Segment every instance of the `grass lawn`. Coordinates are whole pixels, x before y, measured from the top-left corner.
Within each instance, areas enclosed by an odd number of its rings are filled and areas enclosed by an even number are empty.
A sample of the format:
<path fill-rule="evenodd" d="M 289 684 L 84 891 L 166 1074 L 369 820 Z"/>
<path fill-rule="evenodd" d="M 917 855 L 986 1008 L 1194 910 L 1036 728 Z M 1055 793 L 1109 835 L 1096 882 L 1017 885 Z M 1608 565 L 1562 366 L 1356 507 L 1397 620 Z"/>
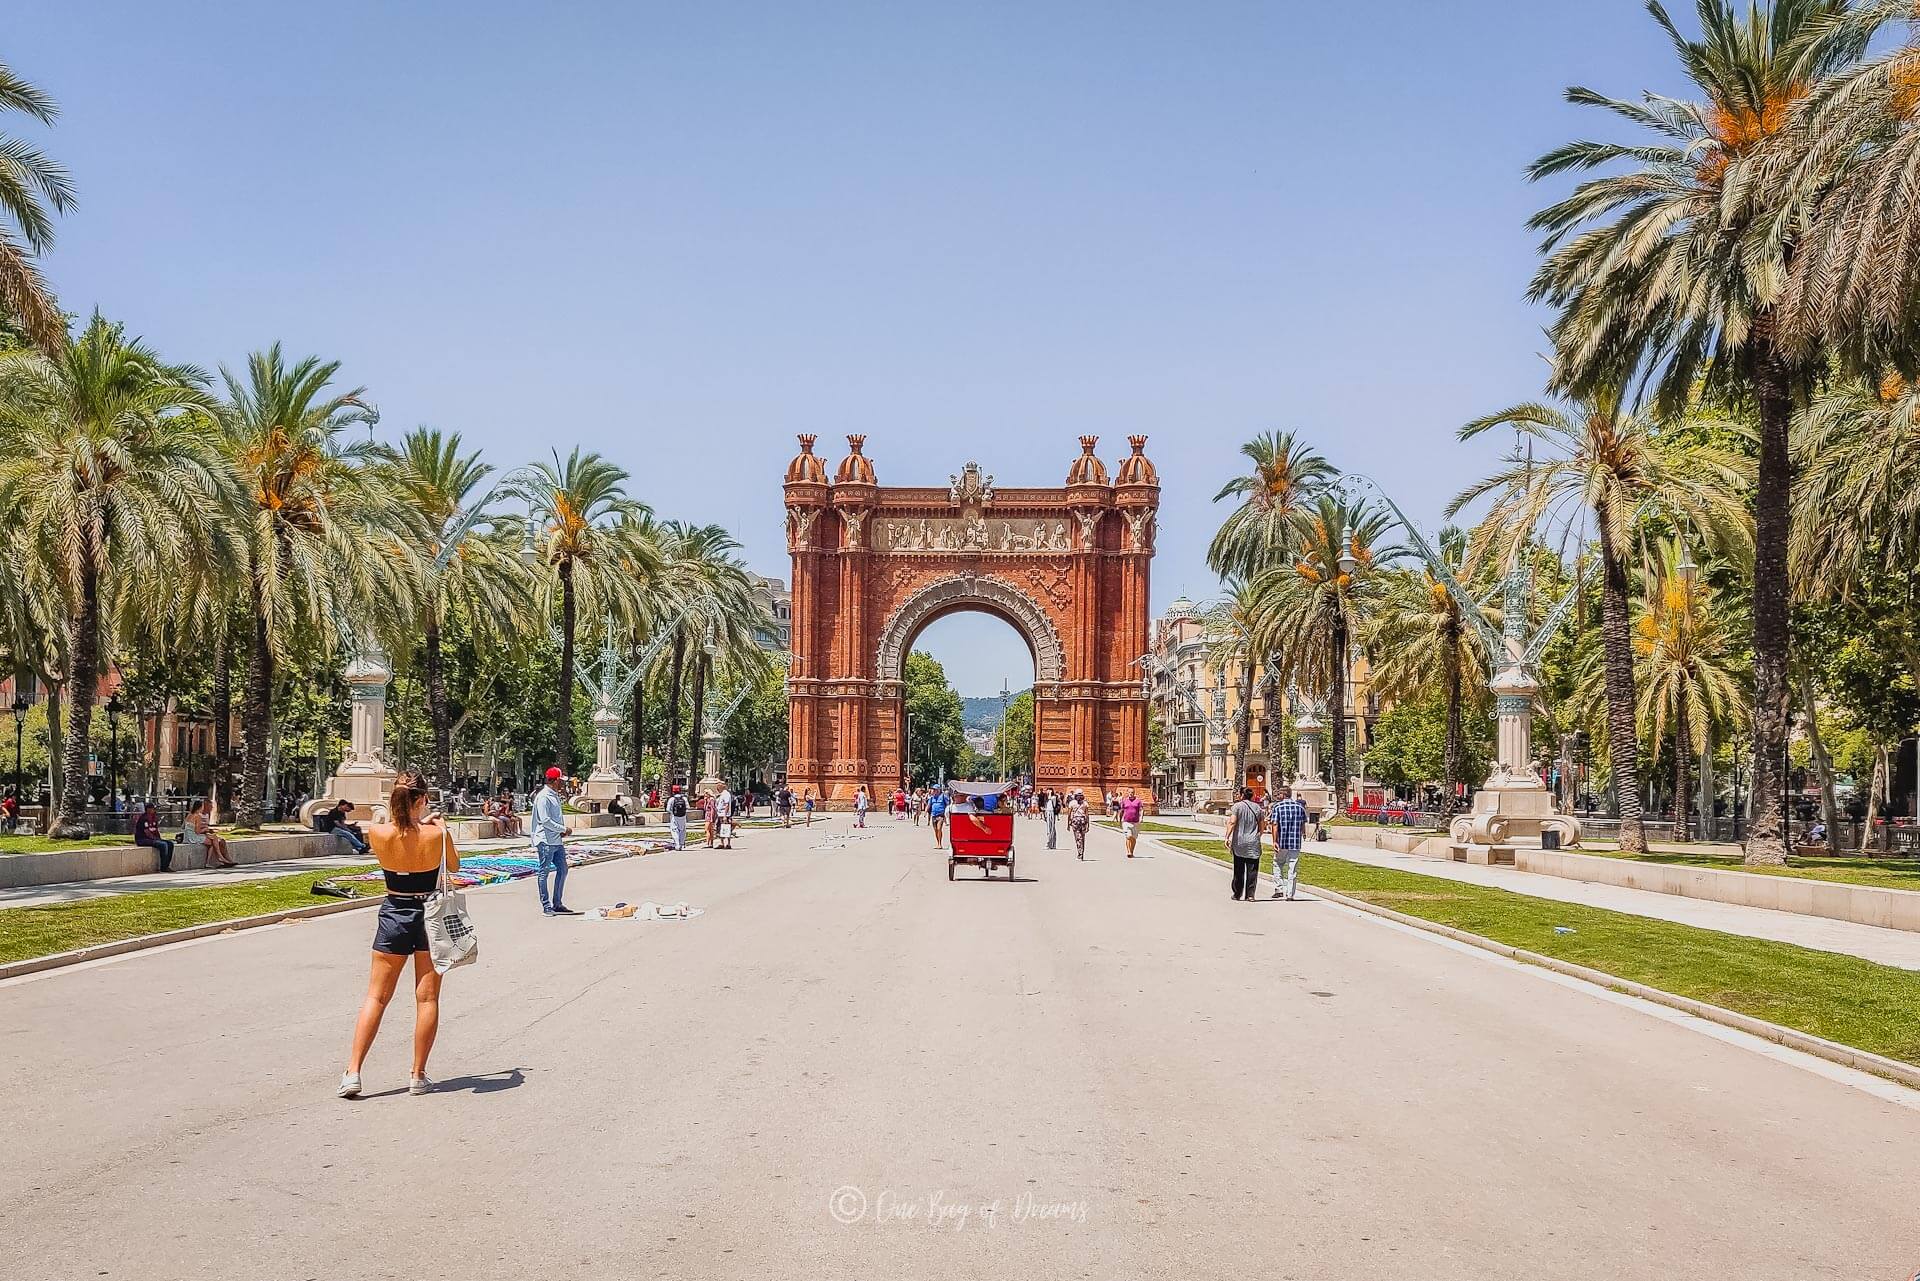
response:
<path fill-rule="evenodd" d="M 55 852 L 92 847 L 126 847 L 132 845 L 132 836 L 114 835 L 97 836 L 84 840 L 59 840 L 44 836 L 5 835 L 0 837 L 0 854 L 21 854 Z"/>
<path fill-rule="evenodd" d="M 1141 820 L 1140 831 L 1145 834 L 1166 834 L 1184 836 L 1192 836 L 1202 829 L 1188 826 L 1179 826 L 1148 820 Z M 1101 819 L 1096 821 L 1098 825 L 1109 830 L 1120 831 L 1120 824 L 1114 820 Z"/>
<path fill-rule="evenodd" d="M 1745 866 L 1738 858 L 1699 853 L 1656 852 L 1645 855 L 1625 855 L 1614 849 L 1591 849 L 1584 847 L 1574 852 L 1662 864 L 1692 866 L 1895 889 L 1920 890 L 1920 859 L 1870 859 L 1852 856 L 1795 856 L 1785 867 Z"/>
<path fill-rule="evenodd" d="M 1308 853 L 1301 860 L 1302 881 L 1404 913 L 1719 1006 L 1905 1062 L 1920 1063 L 1920 974 L 1855 958 L 1514 893 Z M 1219 841 L 1197 840 L 1171 843 L 1224 861 L 1225 851 Z M 1554 927 L 1571 927 L 1573 934 L 1557 934 Z M 1262 865 L 1270 871 L 1270 850 Z"/>
<path fill-rule="evenodd" d="M 73 903 L 0 910 L 0 964 L 184 927 L 251 916 L 288 908 L 336 901 L 312 895 L 310 888 L 317 881 L 373 869 L 370 863 L 362 867 L 334 867 L 273 878 L 202 888 L 145 891 Z"/>

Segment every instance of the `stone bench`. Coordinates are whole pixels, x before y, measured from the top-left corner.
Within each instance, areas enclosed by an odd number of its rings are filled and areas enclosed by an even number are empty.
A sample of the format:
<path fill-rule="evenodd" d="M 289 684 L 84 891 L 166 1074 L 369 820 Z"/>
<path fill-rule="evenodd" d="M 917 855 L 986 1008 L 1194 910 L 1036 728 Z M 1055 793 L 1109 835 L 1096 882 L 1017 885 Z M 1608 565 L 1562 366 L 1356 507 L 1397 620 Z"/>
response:
<path fill-rule="evenodd" d="M 124 846 L 83 846 L 41 853 L 0 855 L 0 889 L 148 874 L 158 872 L 158 854 L 153 848 L 130 845 Z M 344 847 L 329 833 L 286 833 L 229 839 L 229 853 L 236 863 L 246 864 L 315 857 L 344 853 Z M 177 844 L 171 869 L 175 871 L 197 870 L 205 866 L 204 847 Z"/>

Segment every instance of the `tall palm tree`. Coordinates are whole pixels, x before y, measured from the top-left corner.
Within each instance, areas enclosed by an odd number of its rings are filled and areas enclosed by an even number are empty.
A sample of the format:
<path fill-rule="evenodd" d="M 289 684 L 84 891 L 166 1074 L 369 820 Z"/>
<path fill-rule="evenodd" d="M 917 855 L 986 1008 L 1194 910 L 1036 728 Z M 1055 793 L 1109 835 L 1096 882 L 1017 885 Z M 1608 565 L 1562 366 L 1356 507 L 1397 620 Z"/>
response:
<path fill-rule="evenodd" d="M 1466 779 L 1464 712 L 1469 702 L 1484 703 L 1483 673 L 1491 657 L 1483 653 L 1479 629 L 1470 621 L 1452 592 L 1428 570 L 1384 569 L 1380 604 L 1368 638 L 1368 652 L 1378 657 L 1371 669 L 1371 681 L 1382 694 L 1401 700 L 1414 700 L 1437 688 L 1444 694 L 1446 713 L 1441 810 L 1443 819 L 1450 818 L 1458 809 L 1458 792 Z M 1464 532 L 1452 527 L 1441 530 L 1436 549 L 1456 580 L 1464 579 L 1467 541 Z"/>
<path fill-rule="evenodd" d="M 624 486 L 629 474 L 597 453 L 583 453 L 576 447 L 563 461 L 555 449 L 552 459 L 523 468 L 509 489 L 527 503 L 533 526 L 536 562 L 541 572 L 542 614 L 550 619 L 557 604 L 559 615 L 560 664 L 554 711 L 554 764 L 570 772 L 574 755 L 573 700 L 576 670 L 575 649 L 579 617 L 582 607 L 594 618 L 612 618 L 637 587 L 624 573 L 628 526 L 646 513 L 645 505 L 627 496 Z"/>
<path fill-rule="evenodd" d="M 739 543 L 719 525 L 696 526 L 669 520 L 659 528 L 663 563 L 655 606 L 657 625 L 673 628 L 672 654 L 668 675 L 667 758 L 664 763 L 669 780 L 677 776 L 683 692 L 690 683 L 692 697 L 687 740 L 688 778 L 695 777 L 707 690 L 715 671 L 744 671 L 754 668 L 761 647 L 759 629 L 765 623 L 738 555 Z"/>
<path fill-rule="evenodd" d="M 1695 754 L 1705 749 L 1711 728 L 1733 725 L 1745 718 L 1744 672 L 1737 665 L 1736 646 L 1723 613 L 1714 609 L 1713 592 L 1681 570 L 1686 555 L 1678 540 L 1663 540 L 1645 586 L 1644 604 L 1636 626 L 1635 647 L 1647 675 L 1637 711 L 1657 750 L 1671 724 L 1675 767 L 1675 817 L 1673 835 L 1676 841 L 1690 841 L 1691 762 Z"/>
<path fill-rule="evenodd" d="M 243 376 L 226 370 L 228 448 L 241 481 L 249 660 L 241 704 L 242 778 L 233 800 L 234 819 L 244 827 L 259 826 L 265 815 L 268 755 L 276 671 L 302 641 L 324 644 L 338 618 L 359 618 L 390 636 L 411 611 L 411 562 L 404 529 L 406 516 L 371 465 L 378 455 L 370 441 L 349 441 L 347 431 L 374 418 L 362 388 L 341 391 L 333 386 L 340 364 L 309 355 L 289 365 L 278 344 L 250 356 Z"/>
<path fill-rule="evenodd" d="M 430 772 L 434 785 L 448 788 L 452 779 L 452 718 L 442 651 L 442 630 L 449 609 L 459 609 L 480 637 L 511 631 L 527 615 L 531 600 L 527 575 L 518 557 L 520 525 L 491 520 L 485 510 L 475 511 L 471 505 L 488 497 L 474 492 L 493 470 L 476 451 L 462 453 L 462 435 L 422 426 L 407 434 L 397 447 L 381 451 L 382 463 L 406 508 L 420 523 L 422 560 L 426 561 L 420 595 L 423 675 L 433 741 Z"/>
<path fill-rule="evenodd" d="M 1208 665 L 1219 674 L 1237 670 L 1237 711 L 1233 720 L 1234 743 L 1232 791 L 1235 797 L 1246 783 L 1247 760 L 1250 750 L 1253 697 L 1268 639 L 1262 630 L 1268 617 L 1261 609 L 1261 595 L 1252 583 L 1236 580 L 1229 583 L 1229 596 L 1209 609 L 1204 622 Z"/>
<path fill-rule="evenodd" d="M 1272 564 L 1250 584 L 1257 602 L 1252 623 L 1255 634 L 1269 640 L 1289 674 L 1304 688 L 1326 691 L 1332 735 L 1330 761 L 1337 809 L 1346 809 L 1348 786 L 1345 722 L 1354 644 L 1367 633 L 1384 590 L 1380 570 L 1401 552 L 1397 546 L 1381 546 L 1392 518 L 1365 502 L 1322 494 L 1301 518 L 1301 536 L 1292 562 Z"/>
<path fill-rule="evenodd" d="M 35 263 L 34 257 L 46 252 L 53 240 L 52 214 L 68 212 L 74 202 L 73 186 L 65 169 L 22 139 L 0 132 L 0 321 L 11 320 L 34 345 L 51 356 L 67 341 L 66 322 Z M 59 111 L 54 99 L 0 63 L 0 112 L 20 112 L 43 124 L 52 124 Z"/>
<path fill-rule="evenodd" d="M 1242 444 L 1240 452 L 1252 465 L 1248 472 L 1232 479 L 1214 496 L 1215 503 L 1234 498 L 1240 501 L 1219 527 L 1208 549 L 1208 563 L 1218 574 L 1249 580 L 1273 563 L 1288 556 L 1298 541 L 1300 520 L 1336 472 L 1330 463 L 1291 433 L 1273 431 Z"/>
<path fill-rule="evenodd" d="M 1520 404 L 1466 424 L 1458 433 L 1464 441 L 1497 427 L 1512 427 L 1526 441 L 1543 445 L 1545 456 L 1535 461 L 1531 444 L 1510 454 L 1495 473 L 1469 487 L 1448 506 L 1449 517 L 1485 495 L 1495 496 L 1481 529 L 1503 559 L 1517 554 L 1539 530 L 1556 527 L 1563 538 L 1592 519 L 1600 551 L 1602 624 L 1610 777 L 1620 813 L 1620 846 L 1627 852 L 1645 852 L 1646 843 L 1639 790 L 1629 557 L 1643 517 L 1652 513 L 1708 533 L 1719 546 L 1732 550 L 1746 545 L 1743 492 L 1751 469 L 1742 456 L 1705 441 L 1699 432 L 1667 431 L 1649 416 L 1629 412 L 1615 389 L 1603 388 L 1584 402 L 1566 405 Z"/>
<path fill-rule="evenodd" d="M 1875 385 L 1856 380 L 1840 380 L 1816 396 L 1798 425 L 1794 449 L 1800 477 L 1794 497 L 1794 537 L 1790 560 L 1798 593 L 1825 598 L 1844 591 L 1869 564 L 1906 565 L 1920 555 L 1920 386 L 1891 375 Z"/>
<path fill-rule="evenodd" d="M 1560 309 L 1552 331 L 1559 356 L 1554 390 L 1578 397 L 1608 394 L 1645 371 L 1656 376 L 1662 406 L 1670 412 L 1689 402 L 1700 380 L 1753 403 L 1759 424 L 1753 601 L 1755 808 L 1747 859 L 1756 863 L 1782 863 L 1786 852 L 1781 790 L 1788 731 L 1790 421 L 1819 367 L 1819 353 L 1790 341 L 1779 306 L 1797 237 L 1811 215 L 1807 191 L 1764 179 L 1777 139 L 1823 82 L 1859 60 L 1872 34 L 1865 24 L 1849 20 L 1850 0 L 1696 0 L 1702 38 L 1683 36 L 1659 0 L 1649 0 L 1648 9 L 1664 31 L 1698 99 L 1688 101 L 1648 93 L 1638 102 L 1616 101 L 1580 87 L 1568 90 L 1569 101 L 1612 111 L 1652 137 L 1627 143 L 1573 142 L 1542 157 L 1530 170 L 1535 180 L 1620 163 L 1624 170 L 1587 180 L 1569 197 L 1536 214 L 1530 225 L 1548 234 L 1530 296 Z"/>
<path fill-rule="evenodd" d="M 20 351 L 0 355 L 0 504 L 42 535 L 41 547 L 50 554 L 49 575 L 64 605 L 69 683 L 58 837 L 84 837 L 89 737 L 95 683 L 103 670 L 102 629 L 118 607 L 152 608 L 152 600 L 191 594 L 229 562 L 231 545 L 224 517 L 232 491 L 202 374 L 187 367 L 168 365 L 140 340 L 96 314 L 77 340 L 50 356 Z"/>

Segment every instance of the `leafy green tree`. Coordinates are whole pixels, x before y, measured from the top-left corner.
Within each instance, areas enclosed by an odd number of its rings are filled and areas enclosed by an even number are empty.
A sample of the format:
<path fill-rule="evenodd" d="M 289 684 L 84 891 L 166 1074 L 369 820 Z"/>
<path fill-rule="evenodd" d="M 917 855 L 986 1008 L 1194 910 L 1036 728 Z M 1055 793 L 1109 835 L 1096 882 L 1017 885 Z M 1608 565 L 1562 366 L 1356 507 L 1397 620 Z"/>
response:
<path fill-rule="evenodd" d="M 49 558 L 45 576 L 63 604 L 70 685 L 58 821 L 49 830 L 61 837 L 85 838 L 86 772 L 95 683 L 106 666 L 102 635 L 121 610 L 146 610 L 155 598 L 188 603 L 231 562 L 231 542 L 223 516 L 229 510 L 232 486 L 199 372 L 163 362 L 152 349 L 97 314 L 78 338 L 51 356 L 17 351 L 0 355 L 0 508 L 12 508 Z"/>
<path fill-rule="evenodd" d="M 1428 782 L 1444 782 L 1449 772 L 1450 741 L 1454 739 L 1454 715 L 1441 691 L 1429 690 L 1418 697 L 1396 703 L 1377 720 L 1366 756 L 1368 772 L 1390 786 L 1410 790 Z M 1480 713 L 1459 721 L 1457 746 L 1450 749 L 1457 753 L 1460 771 L 1477 771 L 1482 778 L 1489 767 L 1492 750 L 1491 720 Z"/>
<path fill-rule="evenodd" d="M 903 672 L 905 712 L 912 717 L 910 773 L 916 784 L 924 784 L 959 776 L 970 750 L 965 737 L 962 700 L 946 675 L 943 665 L 930 655 L 917 650 L 908 653 Z"/>
<path fill-rule="evenodd" d="M 45 354 L 55 356 L 67 340 L 66 322 L 33 259 L 49 249 L 53 240 L 52 214 L 68 212 L 74 201 L 74 190 L 65 169 L 25 141 L 10 134 L 0 133 L 0 319 L 9 320 Z M 19 112 L 43 124 L 52 124 L 59 111 L 53 98 L 0 63 L 0 112 Z"/>
<path fill-rule="evenodd" d="M 995 766 L 1000 777 L 1010 780 L 1032 770 L 1034 758 L 1034 699 L 1032 690 L 1015 695 L 1008 704 L 1004 724 L 995 734 Z"/>
<path fill-rule="evenodd" d="M 771 770 L 786 757 L 789 740 L 789 704 L 782 672 L 769 668 L 754 678 L 754 690 L 737 709 L 724 728 L 722 739 L 722 759 L 729 776 L 744 778 L 756 771 L 766 771 L 764 781 L 771 782 Z"/>
<path fill-rule="evenodd" d="M 1551 152 L 1532 165 L 1535 180 L 1618 164 L 1622 169 L 1583 181 L 1571 195 L 1536 214 L 1530 225 L 1548 234 L 1530 296 L 1556 307 L 1554 389 L 1576 397 L 1617 399 L 1617 389 L 1652 375 L 1662 407 L 1671 414 L 1693 402 L 1700 384 L 1753 405 L 1758 420 L 1753 596 L 1755 807 L 1747 858 L 1752 863 L 1783 863 L 1786 853 L 1781 778 L 1788 738 L 1790 424 L 1820 368 L 1820 353 L 1788 336 L 1779 310 L 1788 263 L 1812 213 L 1808 186 L 1765 180 L 1774 142 L 1831 77 L 1857 62 L 1872 37 L 1871 25 L 1849 20 L 1850 0 L 1696 0 L 1702 38 L 1684 36 L 1658 0 L 1649 7 L 1698 98 L 1692 102 L 1648 93 L 1638 102 L 1612 100 L 1585 88 L 1569 89 L 1568 100 L 1620 115 L 1645 135 L 1626 143 L 1573 142 Z M 1615 670 L 1609 692 L 1613 769 L 1630 768 L 1620 735 L 1624 686 Z M 1627 778 L 1621 777 L 1624 846 L 1628 844 Z"/>

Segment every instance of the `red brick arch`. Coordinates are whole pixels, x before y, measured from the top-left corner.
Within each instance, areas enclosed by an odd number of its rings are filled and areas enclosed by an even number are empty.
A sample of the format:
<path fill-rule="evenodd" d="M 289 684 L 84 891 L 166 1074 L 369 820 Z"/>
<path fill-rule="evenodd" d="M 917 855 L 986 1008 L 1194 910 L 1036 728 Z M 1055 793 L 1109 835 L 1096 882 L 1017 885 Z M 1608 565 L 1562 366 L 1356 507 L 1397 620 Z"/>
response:
<path fill-rule="evenodd" d="M 796 792 L 811 788 L 830 804 L 846 805 L 862 783 L 874 794 L 894 788 L 903 778 L 903 664 L 919 632 L 938 618 L 963 610 L 987 611 L 1011 623 L 1026 641 L 1035 658 L 1036 774 L 1040 786 L 1084 788 L 1090 793 L 1148 787 L 1147 710 L 1136 660 L 1149 649 L 1149 576 L 1160 487 L 1140 436 L 1110 481 L 1089 436 L 1059 489 L 999 488 L 971 462 L 941 488 L 881 488 L 860 436 L 848 437 L 850 451 L 830 481 L 812 436 L 804 436 L 784 484 L 794 585 L 788 777 Z"/>

